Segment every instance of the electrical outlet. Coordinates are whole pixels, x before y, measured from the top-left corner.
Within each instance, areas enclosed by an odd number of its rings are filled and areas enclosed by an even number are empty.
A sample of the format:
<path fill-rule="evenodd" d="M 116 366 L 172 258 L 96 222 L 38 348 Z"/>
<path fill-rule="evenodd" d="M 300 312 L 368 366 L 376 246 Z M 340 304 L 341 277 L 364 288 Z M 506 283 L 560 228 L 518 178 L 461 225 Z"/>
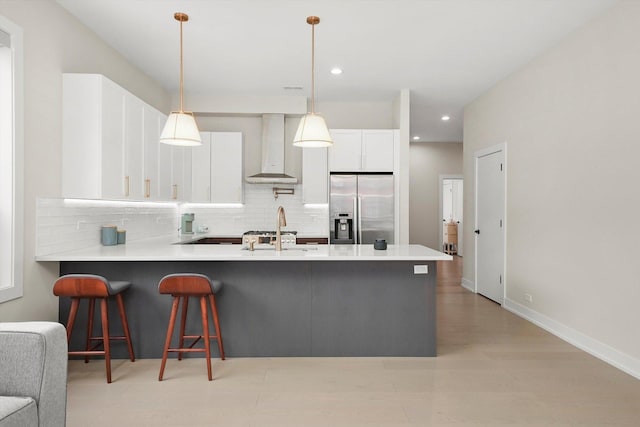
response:
<path fill-rule="evenodd" d="M 527 293 L 525 293 L 524 296 L 525 301 L 529 302 L 530 304 L 532 301 L 532 295 Z"/>
<path fill-rule="evenodd" d="M 428 274 L 428 265 L 414 265 L 414 274 Z"/>

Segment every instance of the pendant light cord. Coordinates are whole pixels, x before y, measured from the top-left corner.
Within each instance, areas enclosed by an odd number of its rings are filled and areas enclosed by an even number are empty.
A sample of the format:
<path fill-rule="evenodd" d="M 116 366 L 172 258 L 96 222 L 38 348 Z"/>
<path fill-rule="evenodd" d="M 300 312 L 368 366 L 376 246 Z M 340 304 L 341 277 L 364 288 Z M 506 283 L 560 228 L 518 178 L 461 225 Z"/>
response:
<path fill-rule="evenodd" d="M 183 22 L 184 21 L 180 20 L 180 83 L 179 81 L 180 89 L 180 112 L 182 113 L 184 112 L 183 105 Z"/>
<path fill-rule="evenodd" d="M 312 87 L 311 100 L 312 101 L 311 106 L 311 113 L 315 115 L 315 75 L 314 77 L 315 71 L 315 24 L 312 24 L 312 47 L 311 54 L 312 52 L 311 65 L 311 83 Z"/>

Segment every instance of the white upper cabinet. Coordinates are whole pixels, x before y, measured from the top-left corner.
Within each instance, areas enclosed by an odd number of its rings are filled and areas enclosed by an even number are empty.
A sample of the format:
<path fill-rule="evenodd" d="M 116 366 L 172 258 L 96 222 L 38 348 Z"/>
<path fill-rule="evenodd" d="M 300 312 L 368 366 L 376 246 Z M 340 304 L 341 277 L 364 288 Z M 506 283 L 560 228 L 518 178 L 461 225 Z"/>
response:
<path fill-rule="evenodd" d="M 159 143 L 159 138 L 157 147 L 158 151 L 158 175 L 157 173 L 158 189 L 157 193 L 158 197 L 158 200 L 172 200 L 174 193 L 173 189 L 172 166 L 173 168 L 172 158 L 173 146 L 161 143 Z"/>
<path fill-rule="evenodd" d="M 190 147 L 176 146 L 164 144 L 158 142 L 158 200 L 178 201 L 190 201 L 192 192 L 192 155 L 191 150 L 195 147 Z M 162 126 L 164 126 L 165 117 Z"/>
<path fill-rule="evenodd" d="M 361 153 L 362 131 L 358 129 L 330 129 L 333 140 L 333 145 L 328 149 L 329 153 L 329 163 L 330 171 L 341 172 L 353 172 L 361 170 Z"/>
<path fill-rule="evenodd" d="M 163 192 L 159 179 L 167 169 L 171 172 L 171 146 L 164 152 L 159 145 L 159 135 L 166 116 L 105 77 L 97 74 L 63 74 L 63 150 L 62 197 L 122 200 L 171 200 L 171 185 Z M 161 163 L 168 155 L 167 168 Z"/>
<path fill-rule="evenodd" d="M 329 167 L 331 172 L 393 172 L 394 162 L 394 129 L 389 129 L 334 129 L 330 131 L 334 141 L 333 146 L 329 148 Z"/>
<path fill-rule="evenodd" d="M 215 203 L 243 203 L 244 199 L 244 184 L 243 178 L 244 174 L 243 161 L 243 141 L 241 132 L 212 132 L 211 137 L 211 201 Z"/>
<path fill-rule="evenodd" d="M 159 143 L 159 137 L 163 126 L 166 121 L 166 116 L 148 105 L 144 105 L 143 110 L 143 117 L 144 163 L 143 167 L 144 177 L 144 187 L 143 196 L 145 200 L 168 200 L 170 195 L 167 189 L 165 198 L 161 197 L 159 174 L 162 169 L 160 167 L 160 146 L 163 145 L 168 148 L 170 147 Z M 164 166 L 169 167 L 170 161 L 167 160 Z M 170 153 L 167 149 L 167 153 L 170 160 Z M 171 185 L 167 182 L 167 186 Z"/>
<path fill-rule="evenodd" d="M 211 132 L 200 132 L 202 146 L 195 146 L 191 148 L 192 162 L 192 188 L 191 201 L 199 203 L 211 202 Z"/>
<path fill-rule="evenodd" d="M 394 164 L 394 130 L 372 130 L 366 129 L 362 131 L 362 158 L 362 170 L 376 172 L 393 172 Z"/>
<path fill-rule="evenodd" d="M 124 98 L 125 107 L 124 126 L 124 172 L 124 197 L 129 199 L 138 200 L 143 199 L 144 189 L 144 160 L 143 156 L 144 148 L 144 103 L 134 96 L 129 93 L 125 93 Z"/>
<path fill-rule="evenodd" d="M 303 148 L 302 157 L 302 191 L 303 203 L 308 204 L 319 203 L 328 203 L 328 148 Z"/>
<path fill-rule="evenodd" d="M 92 74 L 63 74 L 63 139 L 62 196 L 70 198 L 113 199 L 125 199 L 124 148 L 124 93 L 117 85 L 100 75 Z"/>
<path fill-rule="evenodd" d="M 192 148 L 192 194 L 191 201 L 196 202 L 231 203 L 242 203 L 244 194 L 243 181 L 243 141 L 241 132 L 201 132 L 202 146 Z"/>
<path fill-rule="evenodd" d="M 172 181 L 171 188 L 171 200 L 176 201 L 189 201 L 191 197 L 191 190 L 192 186 L 191 177 L 191 151 L 192 147 L 175 146 L 171 146 L 171 156 L 172 160 L 171 165 L 171 177 Z"/>

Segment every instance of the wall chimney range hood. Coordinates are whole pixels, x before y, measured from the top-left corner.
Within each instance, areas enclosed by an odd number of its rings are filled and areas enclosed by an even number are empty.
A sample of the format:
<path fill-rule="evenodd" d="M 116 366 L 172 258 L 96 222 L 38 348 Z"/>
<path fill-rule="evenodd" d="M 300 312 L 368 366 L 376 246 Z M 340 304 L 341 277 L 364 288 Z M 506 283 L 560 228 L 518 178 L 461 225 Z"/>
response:
<path fill-rule="evenodd" d="M 261 173 L 246 177 L 247 183 L 278 184 L 295 184 L 298 182 L 297 178 L 284 174 L 284 150 L 285 146 L 284 135 L 284 114 L 262 114 L 262 164 Z"/>

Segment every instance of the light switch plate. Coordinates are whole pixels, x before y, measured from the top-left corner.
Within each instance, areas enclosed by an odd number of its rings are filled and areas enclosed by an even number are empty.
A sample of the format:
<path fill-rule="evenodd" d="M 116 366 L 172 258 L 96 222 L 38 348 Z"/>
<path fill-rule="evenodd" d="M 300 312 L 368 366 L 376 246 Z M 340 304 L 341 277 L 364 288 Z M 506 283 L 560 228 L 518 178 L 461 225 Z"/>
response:
<path fill-rule="evenodd" d="M 428 265 L 414 265 L 414 274 L 428 274 Z"/>

